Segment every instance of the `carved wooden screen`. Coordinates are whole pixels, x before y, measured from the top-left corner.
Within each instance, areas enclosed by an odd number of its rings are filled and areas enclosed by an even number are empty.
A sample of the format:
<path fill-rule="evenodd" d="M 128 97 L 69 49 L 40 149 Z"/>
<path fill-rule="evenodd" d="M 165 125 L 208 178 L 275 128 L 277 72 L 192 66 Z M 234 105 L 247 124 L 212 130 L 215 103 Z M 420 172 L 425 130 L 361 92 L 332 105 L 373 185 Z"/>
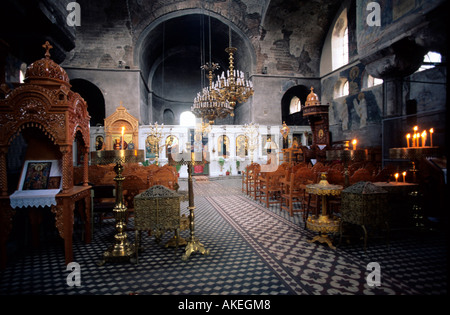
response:
<path fill-rule="evenodd" d="M 121 104 L 114 113 L 105 119 L 105 150 L 113 150 L 116 139 L 121 138 L 122 131 L 122 127 L 124 127 L 124 140 L 127 144 L 128 148 L 139 149 L 138 144 L 139 122 L 137 118 L 128 113 L 126 108 Z"/>

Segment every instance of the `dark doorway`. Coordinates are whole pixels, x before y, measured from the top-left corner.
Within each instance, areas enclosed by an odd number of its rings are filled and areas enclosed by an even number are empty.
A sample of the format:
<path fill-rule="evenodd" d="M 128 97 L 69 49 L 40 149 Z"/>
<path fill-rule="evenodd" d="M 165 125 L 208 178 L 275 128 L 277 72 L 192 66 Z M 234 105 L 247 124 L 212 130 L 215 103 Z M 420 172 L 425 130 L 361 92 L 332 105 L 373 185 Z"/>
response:
<path fill-rule="evenodd" d="M 88 112 L 91 117 L 90 122 L 90 126 L 104 125 L 105 113 L 105 101 L 103 95 L 101 91 L 97 86 L 90 82 L 86 80 L 82 79 L 75 79 L 70 81 L 70 83 L 72 86 L 71 90 L 80 94 L 87 103 L 88 109 L 87 107 Z"/>
<path fill-rule="evenodd" d="M 310 125 L 307 119 L 303 117 L 303 108 L 305 104 L 307 97 L 310 92 L 309 88 L 303 85 L 300 85 L 289 88 L 284 95 L 281 101 L 282 111 L 282 120 L 288 125 Z M 297 111 L 292 111 L 292 102 L 295 102 L 299 100 L 301 102 Z"/>

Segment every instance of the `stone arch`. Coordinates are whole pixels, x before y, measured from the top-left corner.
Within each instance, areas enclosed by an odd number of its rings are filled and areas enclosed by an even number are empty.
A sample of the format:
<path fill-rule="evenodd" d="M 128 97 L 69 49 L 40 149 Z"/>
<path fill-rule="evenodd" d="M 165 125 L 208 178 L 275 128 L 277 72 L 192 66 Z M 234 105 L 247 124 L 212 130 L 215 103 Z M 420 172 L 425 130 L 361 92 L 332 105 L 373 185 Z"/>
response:
<path fill-rule="evenodd" d="M 98 86 L 89 81 L 85 79 L 72 79 L 70 82 L 73 91 L 79 93 L 86 102 L 88 106 L 88 110 L 90 117 L 90 126 L 103 125 L 106 117 L 105 112 L 105 100 L 102 92 Z"/>
<path fill-rule="evenodd" d="M 282 120 L 286 122 L 287 125 L 308 125 L 307 119 L 303 117 L 302 111 L 291 114 L 290 109 L 292 99 L 296 97 L 299 99 L 301 104 L 304 105 L 306 101 L 308 95 L 310 91 L 308 87 L 304 85 L 295 85 L 288 89 L 284 94 L 281 100 Z"/>
<path fill-rule="evenodd" d="M 154 119 L 161 120 L 165 108 L 170 107 L 176 116 L 180 113 L 191 108 L 194 98 L 207 82 L 205 77 L 200 68 L 203 63 L 211 61 L 220 64 L 220 69 L 214 74 L 219 75 L 229 67 L 229 57 L 225 50 L 229 44 L 229 29 L 231 29 L 232 46 L 237 48 L 234 61 L 236 69 L 243 71 L 247 78 L 251 76 L 256 63 L 256 53 L 249 37 L 233 22 L 222 15 L 199 8 L 193 8 L 168 13 L 155 19 L 143 29 L 137 37 L 134 53 L 134 58 L 142 72 L 142 78 L 149 91 L 148 104 Z M 209 22 L 211 22 L 211 42 L 209 38 Z M 211 55 L 208 51 L 211 46 Z"/>
<path fill-rule="evenodd" d="M 174 125 L 175 123 L 175 116 L 172 110 L 170 109 L 165 109 L 163 113 L 163 123 L 166 125 Z"/>

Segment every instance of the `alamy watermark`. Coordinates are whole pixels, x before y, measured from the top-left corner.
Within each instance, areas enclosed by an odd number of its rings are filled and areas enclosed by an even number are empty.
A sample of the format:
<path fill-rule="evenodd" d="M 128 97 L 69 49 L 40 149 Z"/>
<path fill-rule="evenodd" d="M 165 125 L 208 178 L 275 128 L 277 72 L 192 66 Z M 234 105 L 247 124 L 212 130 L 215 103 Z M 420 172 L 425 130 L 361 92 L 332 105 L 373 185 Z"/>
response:
<path fill-rule="evenodd" d="M 367 14 L 366 21 L 366 22 L 368 26 L 381 26 L 381 7 L 379 3 L 377 2 L 369 2 L 367 5 L 366 10 L 371 12 Z"/>
<path fill-rule="evenodd" d="M 66 22 L 68 26 L 81 26 L 81 8 L 79 3 L 75 2 L 69 2 L 66 7 L 66 10 L 70 12 L 69 13 L 66 18 Z"/>
<path fill-rule="evenodd" d="M 371 271 L 366 278 L 366 283 L 371 287 L 377 286 L 381 286 L 381 268 L 379 263 L 375 262 L 371 262 L 367 265 L 366 270 Z"/>
<path fill-rule="evenodd" d="M 67 265 L 66 270 L 67 271 L 71 271 L 67 277 L 66 280 L 67 285 L 71 287 L 76 286 L 81 286 L 81 268 L 79 264 L 75 262 L 72 262 Z"/>

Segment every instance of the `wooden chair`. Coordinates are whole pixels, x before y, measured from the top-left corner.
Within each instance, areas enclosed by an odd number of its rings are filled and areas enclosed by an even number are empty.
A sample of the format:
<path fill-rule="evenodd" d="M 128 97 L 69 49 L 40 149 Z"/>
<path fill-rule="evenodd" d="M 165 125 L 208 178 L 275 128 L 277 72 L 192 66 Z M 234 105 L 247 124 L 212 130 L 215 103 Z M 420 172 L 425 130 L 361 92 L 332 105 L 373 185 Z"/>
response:
<path fill-rule="evenodd" d="M 327 180 L 330 184 L 339 185 L 345 186 L 345 178 L 343 172 L 339 170 L 336 168 L 330 168 L 327 173 Z M 341 203 L 341 199 L 340 195 L 338 196 L 330 196 L 328 199 L 328 204 L 330 211 L 330 213 L 334 213 L 336 214 L 340 212 Z"/>
<path fill-rule="evenodd" d="M 99 215 L 99 220 L 100 224 L 106 219 L 113 218 L 113 210 L 115 206 L 115 185 L 93 185 L 91 191 L 91 223 L 92 227 L 91 228 L 92 234 L 94 229 L 94 218 L 96 214 Z"/>
<path fill-rule="evenodd" d="M 293 173 L 289 173 L 288 177 L 286 177 L 284 183 L 282 187 L 281 199 L 280 204 L 281 210 L 286 210 L 292 218 L 294 212 L 304 212 L 305 208 L 304 198 L 305 192 L 305 188 L 300 179 L 298 174 Z"/>
<path fill-rule="evenodd" d="M 353 162 L 348 165 L 348 172 L 350 177 L 358 170 L 361 168 L 363 168 L 364 164 L 363 162 Z"/>
<path fill-rule="evenodd" d="M 320 177 L 320 174 L 324 172 L 327 172 L 329 168 L 321 162 L 317 162 L 312 168 L 311 170 L 313 171 L 315 179 L 314 178 L 314 182 L 318 181 Z"/>
<path fill-rule="evenodd" d="M 316 195 L 311 195 L 306 192 L 306 186 L 310 184 L 317 183 L 317 179 L 316 175 L 310 167 L 304 167 L 299 169 L 296 173 L 300 187 L 302 191 L 302 205 L 304 208 L 304 213 L 303 217 L 306 228 L 306 220 L 307 216 L 311 213 L 318 214 L 319 205 L 319 200 Z"/>
<path fill-rule="evenodd" d="M 259 179 L 261 167 L 258 163 L 253 163 L 247 167 L 247 173 L 246 194 L 249 195 L 254 195 L 255 200 L 256 199 L 257 191 L 259 187 L 259 183 L 260 179 Z"/>
<path fill-rule="evenodd" d="M 349 181 L 350 185 L 352 185 L 358 182 L 363 181 L 373 181 L 373 177 L 374 178 L 370 172 L 366 169 L 365 168 L 361 168 L 357 170 L 356 170 L 350 178 Z"/>
<path fill-rule="evenodd" d="M 126 221 L 128 221 L 129 217 L 134 216 L 134 197 L 148 188 L 146 183 L 141 178 L 136 175 L 128 175 L 123 182 L 122 186 L 123 190 L 124 203 L 128 210 Z"/>
<path fill-rule="evenodd" d="M 330 168 L 327 172 L 327 181 L 331 184 L 340 185 L 344 185 L 345 180 L 343 172 L 338 169 L 334 168 Z"/>
<path fill-rule="evenodd" d="M 387 165 L 377 173 L 374 177 L 373 181 L 376 182 L 386 182 L 390 180 L 393 173 L 394 174 L 396 171 L 396 167 L 392 164 L 388 164 L 390 165 Z"/>
<path fill-rule="evenodd" d="M 264 173 L 264 177 L 260 179 L 260 185 L 259 190 L 260 194 L 259 198 L 268 208 L 272 204 L 280 204 L 281 202 L 280 193 L 281 195 L 281 181 L 285 174 L 285 169 L 279 167 L 276 171 Z"/>
<path fill-rule="evenodd" d="M 165 186 L 166 187 L 172 190 L 177 190 L 178 182 L 178 176 L 175 168 L 171 166 L 166 165 L 162 167 L 161 167 L 153 173 L 151 178 L 150 179 L 150 186 L 159 185 Z"/>
<path fill-rule="evenodd" d="M 260 168 L 259 164 L 255 163 L 253 163 L 245 167 L 244 171 L 242 171 L 242 192 L 247 194 L 247 195 L 251 194 L 250 189 L 250 184 L 253 179 L 254 179 L 255 169 L 260 169 Z"/>

